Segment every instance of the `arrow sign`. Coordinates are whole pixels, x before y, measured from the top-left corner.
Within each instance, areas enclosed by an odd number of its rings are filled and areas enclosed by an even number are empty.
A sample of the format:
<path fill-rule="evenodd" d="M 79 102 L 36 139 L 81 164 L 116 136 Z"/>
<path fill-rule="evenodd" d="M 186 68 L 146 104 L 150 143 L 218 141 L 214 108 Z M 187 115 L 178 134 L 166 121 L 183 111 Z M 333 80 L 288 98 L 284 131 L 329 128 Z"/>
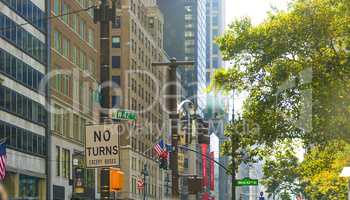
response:
<path fill-rule="evenodd" d="M 239 179 L 235 181 L 235 186 L 257 186 L 258 184 L 258 179 L 255 179 L 246 178 L 242 179 Z"/>

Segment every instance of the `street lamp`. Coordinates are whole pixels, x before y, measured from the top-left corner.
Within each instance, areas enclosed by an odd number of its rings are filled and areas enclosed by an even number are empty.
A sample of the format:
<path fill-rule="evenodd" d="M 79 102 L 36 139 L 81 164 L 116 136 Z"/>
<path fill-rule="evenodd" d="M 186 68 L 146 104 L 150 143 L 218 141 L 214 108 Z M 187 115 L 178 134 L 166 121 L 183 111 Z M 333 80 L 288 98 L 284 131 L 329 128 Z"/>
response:
<path fill-rule="evenodd" d="M 166 176 L 164 181 L 165 181 L 166 192 L 165 195 L 168 196 L 169 194 L 169 185 L 170 181 L 169 174 L 166 175 L 168 176 Z"/>
<path fill-rule="evenodd" d="M 349 179 L 350 175 L 350 166 L 346 167 L 344 167 L 340 175 L 340 177 L 348 178 L 349 180 L 347 181 L 349 181 L 348 184 L 348 200 L 350 200 L 350 179 Z"/>
<path fill-rule="evenodd" d="M 143 199 L 146 200 L 147 185 L 145 184 L 147 184 L 146 181 L 146 177 L 149 176 L 149 173 L 147 169 L 147 164 L 144 164 L 144 167 L 141 173 L 144 177 L 144 194 Z"/>

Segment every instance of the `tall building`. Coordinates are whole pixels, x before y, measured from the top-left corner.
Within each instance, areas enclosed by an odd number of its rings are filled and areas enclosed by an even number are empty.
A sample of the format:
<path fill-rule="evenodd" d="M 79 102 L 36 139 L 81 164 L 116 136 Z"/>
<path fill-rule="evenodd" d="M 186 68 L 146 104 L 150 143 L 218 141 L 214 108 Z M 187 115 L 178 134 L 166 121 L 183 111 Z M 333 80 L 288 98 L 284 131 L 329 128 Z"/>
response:
<path fill-rule="evenodd" d="M 74 196 L 73 185 L 71 181 L 76 167 L 83 166 L 85 134 L 85 125 L 99 122 L 98 110 L 98 106 L 93 99 L 93 92 L 97 89 L 99 82 L 99 30 L 97 25 L 93 21 L 93 9 L 86 11 L 81 11 L 83 8 L 87 8 L 93 5 L 93 1 L 89 0 L 51 0 L 50 11 L 51 15 L 60 17 L 52 19 L 49 24 L 51 32 L 51 53 L 49 58 L 50 68 L 50 122 L 50 141 L 48 150 L 50 163 L 50 199 L 64 200 L 69 199 Z M 83 194 L 84 199 L 94 199 L 97 192 L 96 185 L 95 170 L 91 169 L 84 169 L 85 178 L 84 181 L 85 190 Z M 76 14 L 67 14 L 72 12 Z"/>
<path fill-rule="evenodd" d="M 159 164 L 156 157 L 153 152 L 153 146 L 168 133 L 167 127 L 162 126 L 168 121 L 168 117 L 163 108 L 163 104 L 161 95 L 167 80 L 167 67 L 154 67 L 151 63 L 158 62 L 166 62 L 168 59 L 163 49 L 163 29 L 164 23 L 163 16 L 158 8 L 155 0 L 124 0 L 122 1 L 117 1 L 117 17 L 114 24 L 112 24 L 110 35 L 111 43 L 109 47 L 111 55 L 110 77 L 109 78 L 113 83 L 110 93 L 110 99 L 112 110 L 128 110 L 136 113 L 137 117 L 136 122 L 128 124 L 128 130 L 120 136 L 120 164 L 121 170 L 125 173 L 124 188 L 118 195 L 118 198 L 127 199 L 142 199 L 144 194 L 149 199 L 166 199 L 166 195 L 165 185 L 170 184 L 165 182 L 165 174 L 167 171 L 159 169 Z M 137 188 L 136 181 L 138 177 L 143 177 L 142 172 L 145 166 L 148 172 L 146 179 L 146 187 L 143 192 Z"/>
<path fill-rule="evenodd" d="M 179 60 L 191 60 L 195 61 L 195 66 L 192 68 L 180 68 L 179 72 L 181 76 L 182 86 L 185 91 L 184 98 L 189 99 L 195 103 L 198 107 L 198 111 L 201 112 L 205 108 L 206 100 L 206 96 L 204 93 L 205 86 L 206 54 L 206 0 L 179 0 L 175 1 L 171 0 L 157 0 L 160 8 L 164 14 L 165 22 L 164 43 L 165 49 L 169 57 L 175 57 Z"/>
<path fill-rule="evenodd" d="M 47 101 L 47 91 L 45 87 L 41 87 L 41 82 L 48 71 L 48 62 L 47 58 L 48 42 L 48 31 L 46 21 L 41 19 L 48 14 L 46 9 L 48 2 L 44 0 L 40 1 L 24 0 L 20 1 L 2 0 L 0 2 L 0 77 L 3 81 L 0 85 L 0 139 L 7 144 L 7 170 L 5 179 L 3 183 L 11 199 L 34 199 L 45 200 L 47 192 L 47 164 L 49 163 L 47 150 L 47 113 L 45 108 Z"/>
<path fill-rule="evenodd" d="M 207 36 L 206 53 L 207 57 L 206 64 L 207 68 L 206 77 L 206 83 L 209 84 L 210 82 L 210 78 L 215 70 L 223 66 L 224 64 L 220 53 L 219 48 L 214 42 L 215 38 L 216 38 L 224 33 L 225 25 L 225 0 L 207 0 L 206 10 L 207 18 L 206 17 L 207 29 Z"/>

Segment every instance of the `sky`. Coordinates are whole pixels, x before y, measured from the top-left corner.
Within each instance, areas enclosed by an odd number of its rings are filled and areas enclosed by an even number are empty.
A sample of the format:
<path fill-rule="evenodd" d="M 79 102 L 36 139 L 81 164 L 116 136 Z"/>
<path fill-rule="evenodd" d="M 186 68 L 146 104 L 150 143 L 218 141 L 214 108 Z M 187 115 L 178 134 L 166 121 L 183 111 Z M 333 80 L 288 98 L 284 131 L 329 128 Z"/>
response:
<path fill-rule="evenodd" d="M 257 24 L 262 22 L 266 17 L 267 16 L 267 12 L 271 10 L 272 7 L 284 10 L 287 8 L 288 4 L 291 0 L 226 0 L 226 24 L 230 24 L 235 18 L 240 18 L 246 16 L 247 16 L 251 17 L 253 24 Z"/>
<path fill-rule="evenodd" d="M 237 18 L 240 18 L 248 16 L 251 18 L 253 24 L 258 24 L 264 21 L 267 16 L 267 12 L 272 10 L 270 9 L 275 8 L 282 10 L 287 10 L 288 4 L 292 0 L 226 0 L 226 25 L 230 24 L 233 21 Z M 244 99 L 245 99 L 248 93 L 244 92 L 240 94 L 235 94 L 235 108 L 236 112 L 241 113 Z"/>

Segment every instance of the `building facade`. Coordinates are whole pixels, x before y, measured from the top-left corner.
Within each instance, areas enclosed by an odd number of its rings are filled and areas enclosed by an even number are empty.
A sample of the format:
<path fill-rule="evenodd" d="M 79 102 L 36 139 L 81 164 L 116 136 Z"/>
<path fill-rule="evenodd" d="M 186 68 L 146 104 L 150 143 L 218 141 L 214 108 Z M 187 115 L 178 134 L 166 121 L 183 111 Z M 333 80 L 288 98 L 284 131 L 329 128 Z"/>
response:
<path fill-rule="evenodd" d="M 179 60 L 191 60 L 195 61 L 195 66 L 192 68 L 179 68 L 179 72 L 181 76 L 182 84 L 184 88 L 184 98 L 193 101 L 198 107 L 198 111 L 201 112 L 205 107 L 206 101 L 204 92 L 206 79 L 205 77 L 206 63 L 206 0 L 181 0 L 177 1 L 167 0 L 157 0 L 160 8 L 164 14 L 165 22 L 164 43 L 167 54 L 171 57 L 175 57 Z"/>
<path fill-rule="evenodd" d="M 215 70 L 221 67 L 225 67 L 220 52 L 218 45 L 214 42 L 216 38 L 224 33 L 225 25 L 225 0 L 208 0 L 206 6 L 206 13 L 207 17 L 206 19 L 207 27 L 206 25 L 207 31 L 207 35 L 206 53 L 207 57 L 206 64 L 207 68 L 206 75 L 206 80 L 207 86 L 210 82 L 210 78 Z"/>
<path fill-rule="evenodd" d="M 51 42 L 50 64 L 51 68 L 49 77 L 50 81 L 50 141 L 48 150 L 50 163 L 50 199 L 64 200 L 72 198 L 75 194 L 73 180 L 75 168 L 83 164 L 83 158 L 85 135 L 85 125 L 99 122 L 99 114 L 98 105 L 94 102 L 93 95 L 99 84 L 99 30 L 97 25 L 93 21 L 93 9 L 81 10 L 93 6 L 93 1 L 87 0 L 51 0 L 50 5 L 50 16 L 59 16 L 49 21 Z M 85 195 L 84 199 L 94 199 L 97 193 L 96 174 L 94 169 L 84 169 L 85 178 L 84 180 L 85 192 L 80 195 Z M 78 159 L 78 164 L 72 160 Z"/>
<path fill-rule="evenodd" d="M 167 80 L 167 71 L 166 67 L 153 67 L 152 62 L 167 62 L 168 58 L 163 50 L 163 29 L 164 23 L 163 16 L 158 7 L 155 0 L 123 0 L 117 2 L 117 18 L 111 28 L 110 37 L 111 44 L 109 46 L 111 54 L 110 79 L 113 85 L 110 91 L 110 99 L 112 110 L 128 110 L 136 113 L 137 117 L 136 121 L 128 123 L 128 130 L 123 133 L 120 137 L 120 145 L 121 151 L 120 164 L 121 170 L 125 173 L 124 188 L 118 195 L 119 198 L 126 199 L 142 199 L 144 195 L 149 199 L 165 199 L 170 196 L 171 189 L 167 189 L 166 184 L 170 187 L 171 183 L 165 181 L 167 171 L 159 169 L 159 164 L 156 156 L 153 151 L 153 147 L 159 140 L 168 134 L 168 129 L 165 125 L 168 120 L 168 116 L 164 110 L 164 105 L 161 95 L 164 95 L 164 86 Z M 146 186 L 144 190 L 137 189 L 136 181 L 138 177 L 143 177 L 142 172 L 145 166 L 148 172 L 146 179 Z"/>
<path fill-rule="evenodd" d="M 47 121 L 47 113 L 45 107 L 47 103 L 47 91 L 41 84 L 48 71 L 48 62 L 47 58 L 48 42 L 48 28 L 45 20 L 41 20 L 47 13 L 47 8 L 48 2 L 43 0 L 39 1 L 26 0 L 20 1 L 0 0 L 0 78 L 4 81 L 0 85 L 0 137 L 2 142 L 6 142 L 7 150 L 7 170 L 5 179 L 3 183 L 6 189 L 9 193 L 10 198 L 15 199 L 36 199 L 45 200 L 47 192 L 47 158 L 48 154 L 46 150 L 47 146 L 47 130 L 48 126 Z"/>

